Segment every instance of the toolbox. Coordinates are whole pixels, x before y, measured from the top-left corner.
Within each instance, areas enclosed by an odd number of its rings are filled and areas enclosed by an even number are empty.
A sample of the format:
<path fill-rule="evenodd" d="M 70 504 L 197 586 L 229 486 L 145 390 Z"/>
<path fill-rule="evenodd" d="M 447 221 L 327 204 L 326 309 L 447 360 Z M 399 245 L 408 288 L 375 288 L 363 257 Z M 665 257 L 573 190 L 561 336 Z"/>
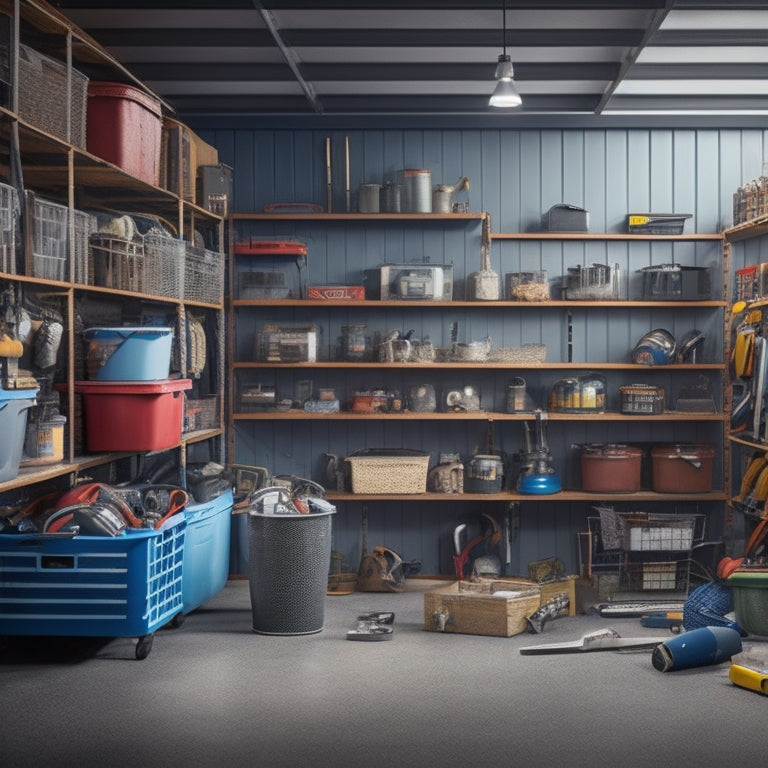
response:
<path fill-rule="evenodd" d="M 589 212 L 583 208 L 573 205 L 561 203 L 552 206 L 544 215 L 542 221 L 545 230 L 556 232 L 585 232 L 589 231 Z"/>
<path fill-rule="evenodd" d="M 657 213 L 628 213 L 627 218 L 627 231 L 631 233 L 644 234 L 677 235 L 683 233 L 685 220 L 691 218 L 693 214 Z"/>
<path fill-rule="evenodd" d="M 446 264 L 437 265 L 421 263 L 385 264 L 378 269 L 378 281 L 370 274 L 373 270 L 366 270 L 366 278 L 371 284 L 371 298 L 378 298 L 382 300 L 413 300 L 450 301 L 453 297 L 453 265 Z"/>
<path fill-rule="evenodd" d="M 656 385 L 637 383 L 639 384 L 623 385 L 619 387 L 620 399 L 620 413 L 625 414 L 649 415 L 662 414 L 665 409 L 665 392 L 663 388 Z"/>
<path fill-rule="evenodd" d="M 637 271 L 643 275 L 643 300 L 703 300 L 711 298 L 712 293 L 709 269 L 704 267 L 684 266 L 677 264 L 664 264 L 656 266 L 649 266 Z"/>

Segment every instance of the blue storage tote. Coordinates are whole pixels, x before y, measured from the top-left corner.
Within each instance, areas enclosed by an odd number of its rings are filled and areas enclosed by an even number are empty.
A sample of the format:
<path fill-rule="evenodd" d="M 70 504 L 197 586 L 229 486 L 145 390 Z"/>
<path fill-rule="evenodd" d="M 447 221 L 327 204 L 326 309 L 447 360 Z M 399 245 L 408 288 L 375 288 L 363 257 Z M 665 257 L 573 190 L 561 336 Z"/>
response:
<path fill-rule="evenodd" d="M 0 534 L 0 635 L 37 635 L 115 637 L 139 637 L 150 634 L 170 621 L 182 611 L 182 577 L 184 546 L 187 524 L 184 515 L 180 513 L 170 517 L 160 530 L 129 529 L 117 536 L 82 536 L 66 537 L 48 534 Z"/>
<path fill-rule="evenodd" d="M 7 390 L 0 388 L 0 434 L 3 438 L 0 442 L 0 483 L 17 477 L 22 454 L 26 432 L 27 410 L 35 404 L 36 400 L 37 389 Z"/>
<path fill-rule="evenodd" d="M 234 503 L 233 490 L 228 490 L 217 497 L 205 502 L 187 506 L 183 512 L 187 524 L 183 560 L 183 613 L 189 613 L 217 594 L 225 586 L 229 573 L 229 562 L 231 515 Z"/>
<path fill-rule="evenodd" d="M 83 331 L 87 344 L 86 360 L 89 379 L 97 381 L 155 381 L 169 379 L 173 334 L 173 329 L 169 327 L 125 326 L 112 327 L 88 328 Z"/>

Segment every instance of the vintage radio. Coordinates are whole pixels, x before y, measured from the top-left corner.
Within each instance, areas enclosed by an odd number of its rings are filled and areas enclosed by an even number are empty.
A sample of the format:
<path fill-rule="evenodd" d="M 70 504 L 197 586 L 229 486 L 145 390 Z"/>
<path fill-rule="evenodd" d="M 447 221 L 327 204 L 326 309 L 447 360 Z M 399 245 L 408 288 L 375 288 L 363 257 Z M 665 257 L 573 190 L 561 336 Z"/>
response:
<path fill-rule="evenodd" d="M 270 362 L 317 362 L 317 326 L 285 328 L 274 325 L 266 325 L 257 335 L 255 355 L 258 360 Z"/>
<path fill-rule="evenodd" d="M 453 265 L 435 265 L 414 263 L 416 264 L 385 264 L 380 267 L 379 292 L 378 298 L 384 300 L 388 299 L 450 301 L 453 295 Z"/>
<path fill-rule="evenodd" d="M 243 386 L 240 392 L 240 410 L 245 411 L 271 410 L 275 408 L 276 404 L 276 393 L 273 385 L 258 384 Z"/>

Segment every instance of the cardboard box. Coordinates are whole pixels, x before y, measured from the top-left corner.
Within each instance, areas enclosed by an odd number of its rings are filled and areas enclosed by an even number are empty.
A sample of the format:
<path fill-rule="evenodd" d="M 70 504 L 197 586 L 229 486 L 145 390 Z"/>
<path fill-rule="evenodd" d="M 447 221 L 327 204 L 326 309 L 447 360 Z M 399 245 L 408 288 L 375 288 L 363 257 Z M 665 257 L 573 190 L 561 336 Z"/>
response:
<path fill-rule="evenodd" d="M 541 600 L 541 588 L 530 580 L 498 579 L 479 582 L 454 582 L 449 586 L 426 592 L 424 596 L 424 628 L 429 631 L 508 637 L 524 632 L 527 626 L 526 619 L 539 608 Z"/>

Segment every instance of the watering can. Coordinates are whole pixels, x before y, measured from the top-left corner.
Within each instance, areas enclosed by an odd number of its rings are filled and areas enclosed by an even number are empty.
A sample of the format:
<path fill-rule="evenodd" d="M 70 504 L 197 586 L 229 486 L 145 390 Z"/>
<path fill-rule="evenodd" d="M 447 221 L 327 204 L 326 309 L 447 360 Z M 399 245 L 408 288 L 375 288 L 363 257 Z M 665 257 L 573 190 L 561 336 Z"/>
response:
<path fill-rule="evenodd" d="M 454 198 L 460 191 L 469 189 L 470 185 L 468 177 L 463 176 L 453 185 L 438 184 L 433 187 L 432 200 L 432 211 L 435 213 L 450 213 L 452 209 L 452 203 Z"/>

